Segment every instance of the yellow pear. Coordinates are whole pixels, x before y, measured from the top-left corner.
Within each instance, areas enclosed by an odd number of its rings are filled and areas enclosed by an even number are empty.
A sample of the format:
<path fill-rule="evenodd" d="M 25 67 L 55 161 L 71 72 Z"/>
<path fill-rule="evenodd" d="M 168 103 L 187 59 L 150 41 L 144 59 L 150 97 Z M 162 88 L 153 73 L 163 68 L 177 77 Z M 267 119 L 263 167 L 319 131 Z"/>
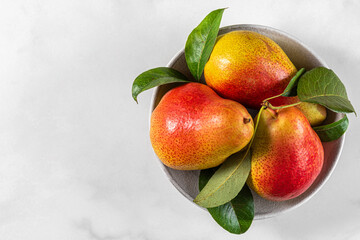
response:
<path fill-rule="evenodd" d="M 270 38 L 256 32 L 250 31 L 240 30 L 227 33 L 218 37 L 210 57 L 204 68 L 204 75 L 206 83 L 217 92 L 220 96 L 237 101 L 247 107 L 255 108 L 259 108 L 264 99 L 277 95 L 283 92 L 291 78 L 296 74 L 297 70 L 280 46 Z"/>
<path fill-rule="evenodd" d="M 281 97 L 270 100 L 270 103 L 275 106 L 287 105 L 296 103 L 300 102 L 301 103 L 295 106 L 297 107 L 297 108 L 302 111 L 302 112 L 310 122 L 311 126 L 317 126 L 321 124 L 326 118 L 327 114 L 326 109 L 324 106 L 318 104 L 306 102 L 301 102 L 297 96 L 293 97 Z"/>

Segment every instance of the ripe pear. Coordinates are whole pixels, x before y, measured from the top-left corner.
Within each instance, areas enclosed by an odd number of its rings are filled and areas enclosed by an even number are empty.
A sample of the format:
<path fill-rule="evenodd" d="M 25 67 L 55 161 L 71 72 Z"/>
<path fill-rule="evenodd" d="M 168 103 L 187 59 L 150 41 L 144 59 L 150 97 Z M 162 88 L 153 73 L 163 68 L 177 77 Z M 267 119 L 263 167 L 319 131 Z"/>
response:
<path fill-rule="evenodd" d="M 251 171 L 247 181 L 249 186 L 262 197 L 269 200 L 278 201 L 288 200 L 297 197 L 309 188 L 321 171 L 324 159 L 324 152 L 322 144 L 319 138 L 315 132 L 311 127 L 308 121 L 301 111 L 293 106 L 275 111 L 269 108 L 263 111 L 260 117 L 258 127 L 252 147 Z"/>
<path fill-rule="evenodd" d="M 319 104 L 312 103 L 306 102 L 301 102 L 300 104 L 295 106 L 296 107 L 304 114 L 309 121 L 312 127 L 320 125 L 325 120 L 327 115 L 326 108 L 323 106 Z M 300 102 L 299 98 L 296 96 L 294 97 L 281 97 L 270 100 L 270 103 L 275 106 L 287 105 L 295 103 Z"/>
<path fill-rule="evenodd" d="M 210 57 L 204 68 L 204 75 L 206 83 L 217 92 L 220 96 L 237 101 L 246 106 L 252 108 L 259 108 L 264 99 L 277 95 L 283 92 L 291 78 L 296 74 L 297 70 L 296 68 L 279 45 L 269 38 L 256 32 L 242 30 L 230 32 L 218 37 Z"/>
<path fill-rule="evenodd" d="M 248 112 L 246 108 L 239 103 L 231 100 L 221 98 L 209 87 L 203 84 L 197 83 L 188 83 L 174 88 L 165 94 L 151 115 L 150 132 L 150 137 L 153 148 L 157 156 L 166 166 L 180 170 L 196 170 L 214 167 L 219 165 L 227 158 L 231 155 L 239 151 L 248 144 L 254 132 L 254 124 L 251 116 Z"/>

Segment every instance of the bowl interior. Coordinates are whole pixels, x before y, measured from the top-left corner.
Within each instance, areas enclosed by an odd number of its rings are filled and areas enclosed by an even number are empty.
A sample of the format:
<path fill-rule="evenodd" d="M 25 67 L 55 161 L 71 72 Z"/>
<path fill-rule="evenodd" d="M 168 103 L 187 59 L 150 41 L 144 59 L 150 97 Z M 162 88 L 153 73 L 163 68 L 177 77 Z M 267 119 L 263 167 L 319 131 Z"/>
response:
<path fill-rule="evenodd" d="M 311 198 L 321 187 L 327 180 L 333 171 L 341 152 L 344 139 L 344 135 L 335 141 L 323 143 L 325 155 L 324 158 L 324 164 L 321 172 L 310 188 L 304 193 L 298 197 L 287 201 L 279 202 L 268 201 L 262 198 L 253 192 L 255 208 L 255 219 L 261 219 L 271 217 L 299 206 Z M 219 34 L 224 34 L 231 31 L 238 30 L 249 30 L 257 32 L 270 38 L 276 42 L 284 51 L 296 67 L 299 69 L 303 67 L 308 70 L 321 66 L 327 67 L 326 63 L 311 50 L 298 40 L 281 31 L 269 27 L 257 25 L 234 25 L 226 27 L 220 29 Z M 181 171 L 172 169 L 162 164 L 159 159 L 161 166 L 171 182 L 185 197 L 191 201 L 196 197 L 199 192 L 198 185 L 198 181 L 199 171 Z M 190 79 L 193 79 L 185 60 L 184 50 L 182 50 L 171 60 L 168 66 L 181 72 Z M 172 88 L 179 84 L 168 84 L 156 88 L 152 100 L 151 113 L 155 108 L 165 93 Z M 325 123 L 333 122 L 341 118 L 343 115 L 328 111 L 328 115 Z M 255 113 L 249 109 L 251 113 Z"/>

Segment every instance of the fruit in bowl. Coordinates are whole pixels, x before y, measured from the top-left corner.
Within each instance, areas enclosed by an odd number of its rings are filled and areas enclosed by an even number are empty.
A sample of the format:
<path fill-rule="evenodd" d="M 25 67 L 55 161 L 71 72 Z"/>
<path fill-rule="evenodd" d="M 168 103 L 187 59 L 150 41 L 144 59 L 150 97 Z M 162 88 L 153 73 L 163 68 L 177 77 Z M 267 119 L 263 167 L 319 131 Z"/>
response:
<path fill-rule="evenodd" d="M 296 197 L 305 192 L 311 185 L 319 174 L 322 168 L 324 159 L 324 152 L 322 144 L 317 134 L 311 127 L 305 116 L 300 110 L 295 107 L 290 107 L 274 111 L 269 108 L 264 110 L 259 117 L 257 135 L 252 146 L 251 170 L 247 181 L 249 186 L 260 196 L 266 199 L 276 201 L 285 201 Z"/>
<path fill-rule="evenodd" d="M 345 114 L 355 111 L 347 97 L 345 88 L 339 79 L 316 54 L 297 40 L 286 34 L 273 28 L 255 25 L 238 25 L 219 28 L 221 18 L 224 8 L 211 12 L 189 36 L 185 49 L 175 56 L 168 66 L 149 70 L 141 74 L 135 79 L 132 90 L 133 98 L 137 101 L 138 94 L 153 87 L 157 87 L 153 97 L 150 130 L 151 141 L 155 152 L 162 163 L 162 167 L 175 187 L 186 197 L 201 207 L 207 208 L 214 219 L 227 231 L 238 234 L 243 233 L 250 227 L 252 220 L 274 216 L 282 212 L 297 207 L 312 197 L 328 179 L 338 160 L 348 122 Z M 219 42 L 228 34 L 239 33 L 252 36 L 234 40 L 215 51 Z M 251 121 L 248 112 L 259 117 Z M 243 49 L 241 59 L 237 49 Z M 229 105 L 232 113 L 227 112 Z M 244 110 L 243 105 L 249 108 Z"/>
<path fill-rule="evenodd" d="M 203 84 L 197 83 L 186 83 L 186 84 L 172 89 L 164 95 L 158 105 L 154 110 L 151 116 L 150 137 L 153 148 L 156 154 L 165 165 L 172 168 L 180 170 L 197 170 L 215 167 L 221 164 L 231 155 L 241 150 L 249 143 L 254 131 L 253 121 L 251 116 L 245 107 L 238 102 L 222 98 L 215 93 L 211 88 Z"/>
<path fill-rule="evenodd" d="M 296 74 L 297 69 L 279 45 L 270 38 L 256 32 L 247 30 L 236 30 L 219 36 L 215 44 L 209 59 L 204 68 L 205 83 L 215 90 L 220 96 L 237 101 L 248 107 L 257 109 L 261 107 L 263 100 L 282 93 L 291 79 Z M 326 117 L 326 108 L 318 104 L 303 102 L 297 106 L 302 111 L 313 126 L 322 124 Z M 297 96 L 292 98 L 280 97 L 272 100 L 273 105 L 285 105 L 298 102 Z"/>
<path fill-rule="evenodd" d="M 247 107 L 259 109 L 264 99 L 277 95 L 283 92 L 292 77 L 296 74 L 297 70 L 293 64 L 278 44 L 269 38 L 254 31 L 238 30 L 219 36 L 209 59 L 204 68 L 205 83 L 215 90 L 220 95 L 226 98 L 235 100 L 243 104 Z"/>

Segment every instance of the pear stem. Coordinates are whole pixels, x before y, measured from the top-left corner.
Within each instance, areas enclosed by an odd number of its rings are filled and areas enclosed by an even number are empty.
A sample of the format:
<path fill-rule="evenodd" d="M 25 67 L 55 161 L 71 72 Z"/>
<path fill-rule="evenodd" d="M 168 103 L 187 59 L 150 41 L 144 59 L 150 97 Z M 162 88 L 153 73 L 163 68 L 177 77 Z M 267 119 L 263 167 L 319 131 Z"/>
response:
<path fill-rule="evenodd" d="M 278 114 L 277 115 L 277 111 L 274 110 L 269 107 L 268 110 L 268 111 L 273 119 L 276 119 Z"/>
<path fill-rule="evenodd" d="M 279 97 L 281 97 L 283 93 L 276 95 L 265 99 L 264 101 L 263 99 L 263 102 L 267 102 L 272 99 Z"/>
<path fill-rule="evenodd" d="M 298 105 L 301 103 L 300 101 L 292 104 L 280 106 L 274 106 L 268 102 L 266 101 L 264 101 L 263 104 L 263 106 L 265 106 L 271 109 L 276 110 L 290 107 Z"/>

